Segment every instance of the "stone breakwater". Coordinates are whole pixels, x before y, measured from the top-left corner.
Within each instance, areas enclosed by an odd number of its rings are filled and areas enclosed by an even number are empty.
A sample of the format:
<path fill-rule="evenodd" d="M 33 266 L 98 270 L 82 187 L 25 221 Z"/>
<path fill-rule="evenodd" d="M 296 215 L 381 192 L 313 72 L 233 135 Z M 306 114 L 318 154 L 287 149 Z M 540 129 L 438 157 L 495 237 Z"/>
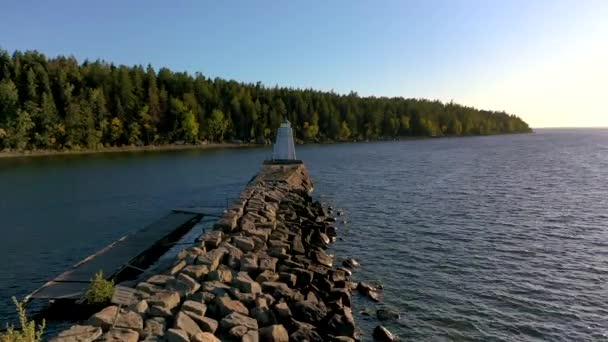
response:
<path fill-rule="evenodd" d="M 241 193 L 238 199 L 214 225 L 214 230 L 202 235 L 194 245 L 181 251 L 170 268 L 137 284 L 136 301 L 129 307 L 119 310 L 117 306 L 109 306 L 93 315 L 87 322 L 64 331 L 54 338 L 55 342 L 100 340 L 110 341 L 352 341 L 358 336 L 351 309 L 352 292 L 358 285 L 349 280 L 352 271 L 358 264 L 353 260 L 345 262 L 343 266 L 336 267 L 334 257 L 326 252 L 327 247 L 336 240 L 336 231 L 329 213 L 319 202 L 313 202 L 310 195 L 313 185 L 304 164 L 289 165 L 263 165 L 262 169 Z M 111 328 L 116 316 L 115 327 Z"/>

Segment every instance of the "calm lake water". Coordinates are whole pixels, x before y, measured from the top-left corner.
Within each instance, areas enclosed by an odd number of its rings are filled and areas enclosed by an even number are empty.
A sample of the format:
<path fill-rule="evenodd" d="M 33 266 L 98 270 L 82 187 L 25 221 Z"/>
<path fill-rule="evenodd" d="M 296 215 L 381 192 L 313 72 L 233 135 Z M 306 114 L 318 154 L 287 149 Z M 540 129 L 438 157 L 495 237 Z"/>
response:
<path fill-rule="evenodd" d="M 385 285 L 385 301 L 377 305 L 361 297 L 354 300 L 356 312 L 366 308 L 389 307 L 399 310 L 403 318 L 385 325 L 404 340 L 429 341 L 469 340 L 488 341 L 580 341 L 608 339 L 608 141 L 608 130 L 538 130 L 536 134 L 296 147 L 298 156 L 305 161 L 316 185 L 315 196 L 345 212 L 347 223 L 339 228 L 342 239 L 332 250 L 339 257 L 354 256 L 364 265 L 355 277 L 360 280 L 379 280 Z M 1 324 L 15 312 L 9 300 L 11 295 L 24 296 L 68 267 L 126 233 L 149 224 L 176 207 L 220 205 L 240 191 L 269 153 L 268 149 L 140 153 L 0 159 L 0 310 Z M 369 340 L 376 319 L 357 315 L 358 324 L 369 334 L 363 340 Z"/>

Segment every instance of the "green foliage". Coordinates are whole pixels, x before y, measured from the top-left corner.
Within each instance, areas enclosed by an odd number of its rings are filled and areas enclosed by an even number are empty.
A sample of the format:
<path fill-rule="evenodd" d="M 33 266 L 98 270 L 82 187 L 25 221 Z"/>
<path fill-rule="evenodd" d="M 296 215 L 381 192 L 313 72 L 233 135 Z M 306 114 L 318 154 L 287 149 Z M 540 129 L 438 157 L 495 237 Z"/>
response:
<path fill-rule="evenodd" d="M 97 304 L 104 304 L 110 301 L 112 297 L 114 290 L 114 282 L 106 280 L 104 276 L 102 271 L 97 272 L 92 280 L 91 278 L 91 283 L 85 295 L 85 299 L 88 304 L 96 305 Z"/>
<path fill-rule="evenodd" d="M 113 144 L 117 144 L 121 138 L 124 132 L 122 120 L 117 117 L 113 117 L 111 121 L 110 128 L 110 133 L 111 141 Z"/>
<path fill-rule="evenodd" d="M 340 131 L 339 136 L 340 140 L 344 140 L 342 141 L 348 140 L 351 134 L 351 132 L 349 128 L 347 123 L 344 121 L 343 121 L 340 126 Z"/>
<path fill-rule="evenodd" d="M 228 124 L 224 117 L 224 113 L 221 110 L 215 109 L 212 113 L 208 123 L 210 137 L 213 141 L 217 141 L 219 142 L 223 141 L 223 138 L 228 125 Z"/>
<path fill-rule="evenodd" d="M 14 297 L 12 297 L 13 302 L 15 303 L 20 324 L 21 329 L 19 330 L 12 326 L 8 326 L 7 330 L 4 334 L 0 334 L 0 342 L 39 342 L 44 341 L 42 337 L 46 324 L 44 319 L 40 325 L 38 325 L 33 321 L 28 319 L 25 307 L 25 303 L 20 302 Z"/>
<path fill-rule="evenodd" d="M 0 50 L 0 127 L 3 131 L 0 146 L 15 149 L 74 149 L 129 144 L 154 144 L 181 141 L 195 143 L 202 139 L 220 142 L 226 139 L 262 141 L 272 139 L 282 120 L 290 119 L 296 137 L 305 141 L 318 141 L 391 138 L 403 136 L 471 135 L 530 132 L 528 125 L 518 117 L 502 112 L 486 111 L 451 103 L 418 99 L 375 97 L 362 97 L 354 92 L 344 95 L 328 92 L 274 87 L 208 78 L 199 73 L 192 75 L 163 68 L 157 71 L 151 67 L 115 65 L 100 61 L 79 64 L 75 58 L 62 56 L 49 59 L 36 51 L 16 52 L 12 55 Z"/>

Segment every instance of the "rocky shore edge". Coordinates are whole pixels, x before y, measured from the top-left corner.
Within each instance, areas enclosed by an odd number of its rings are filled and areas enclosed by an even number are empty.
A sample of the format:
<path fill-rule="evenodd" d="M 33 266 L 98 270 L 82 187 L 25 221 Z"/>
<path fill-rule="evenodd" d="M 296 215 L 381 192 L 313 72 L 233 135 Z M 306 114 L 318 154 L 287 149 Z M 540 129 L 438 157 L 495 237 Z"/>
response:
<path fill-rule="evenodd" d="M 352 294 L 355 289 L 368 294 L 373 300 L 377 290 L 373 285 L 350 282 L 350 276 L 359 263 L 353 259 L 347 259 L 340 265 L 335 265 L 335 257 L 325 251 L 337 239 L 337 233 L 328 209 L 311 198 L 313 185 L 304 164 L 290 165 L 263 165 L 261 170 L 241 193 L 238 199 L 215 224 L 213 230 L 200 236 L 196 243 L 180 252 L 171 267 L 135 285 L 137 301 L 122 310 L 113 304 L 92 315 L 83 325 L 74 325 L 51 340 L 55 342 L 80 341 L 165 341 L 178 342 L 201 341 L 353 341 L 360 338 L 352 313 Z M 392 340 L 391 334 L 380 326 L 374 332 L 374 337 L 381 340 Z"/>

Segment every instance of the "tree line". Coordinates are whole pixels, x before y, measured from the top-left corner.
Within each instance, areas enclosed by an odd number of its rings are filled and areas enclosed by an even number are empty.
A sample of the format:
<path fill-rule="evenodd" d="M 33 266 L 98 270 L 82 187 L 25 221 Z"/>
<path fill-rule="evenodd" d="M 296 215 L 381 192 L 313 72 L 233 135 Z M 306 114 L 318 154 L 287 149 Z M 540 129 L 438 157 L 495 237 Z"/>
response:
<path fill-rule="evenodd" d="M 343 141 L 370 139 L 384 139 L 411 136 L 455 136 L 529 132 L 531 128 L 519 117 L 502 112 L 481 110 L 453 103 L 416 99 L 377 97 L 362 97 L 353 92 L 347 95 L 313 90 L 265 86 L 260 83 L 252 84 L 217 78 L 211 79 L 200 73 L 175 72 L 165 68 L 117 65 L 100 60 L 79 62 L 73 57 L 48 58 L 37 51 L 15 51 L 12 55 L 0 48 L 0 147 L 10 149 L 95 149 L 112 146 L 234 141 L 265 143 L 271 141 L 277 128 L 284 119 L 290 120 L 297 140 L 303 142 Z"/>

